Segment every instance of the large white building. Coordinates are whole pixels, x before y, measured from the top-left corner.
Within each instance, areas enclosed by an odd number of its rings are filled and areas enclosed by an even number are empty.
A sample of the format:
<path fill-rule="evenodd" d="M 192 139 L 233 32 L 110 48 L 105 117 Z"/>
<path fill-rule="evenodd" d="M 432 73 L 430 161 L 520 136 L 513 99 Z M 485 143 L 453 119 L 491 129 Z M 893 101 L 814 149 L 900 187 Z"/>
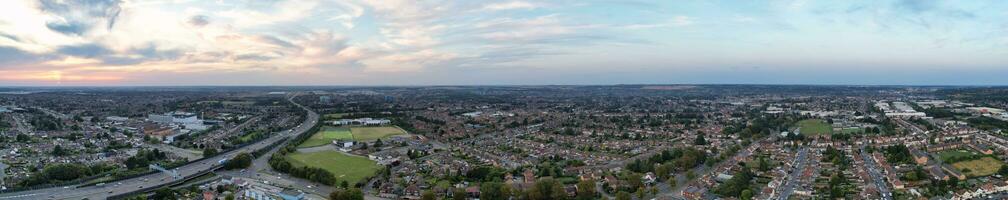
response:
<path fill-rule="evenodd" d="M 369 125 L 383 125 L 391 123 L 391 121 L 386 119 L 361 118 L 356 118 L 358 119 L 342 119 L 334 121 L 333 120 L 333 125 L 352 125 L 356 124 Z"/>
<path fill-rule="evenodd" d="M 199 119 L 194 113 L 177 111 L 173 112 L 169 112 L 164 114 L 152 114 L 148 116 L 148 120 L 158 123 L 179 126 L 180 128 L 199 131 L 206 130 L 208 127 L 204 124 L 203 120 Z"/>
<path fill-rule="evenodd" d="M 874 105 L 881 110 L 887 117 L 899 117 L 903 118 L 918 117 L 926 117 L 926 114 L 923 112 L 916 111 L 913 107 L 908 104 L 904 102 L 892 102 L 891 106 L 888 102 L 886 102 L 880 101 Z"/>

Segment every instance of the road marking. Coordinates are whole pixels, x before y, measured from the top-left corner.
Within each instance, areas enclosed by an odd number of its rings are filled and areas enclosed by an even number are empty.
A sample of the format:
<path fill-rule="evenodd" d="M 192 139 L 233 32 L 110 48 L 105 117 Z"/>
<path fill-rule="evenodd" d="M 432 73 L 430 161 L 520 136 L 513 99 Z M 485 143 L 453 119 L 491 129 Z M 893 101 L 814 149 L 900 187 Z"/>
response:
<path fill-rule="evenodd" d="M 18 198 L 32 196 L 38 195 L 38 193 L 34 193 L 30 194 L 27 194 L 14 196 L 0 197 L 0 199 L 3 199 Z"/>

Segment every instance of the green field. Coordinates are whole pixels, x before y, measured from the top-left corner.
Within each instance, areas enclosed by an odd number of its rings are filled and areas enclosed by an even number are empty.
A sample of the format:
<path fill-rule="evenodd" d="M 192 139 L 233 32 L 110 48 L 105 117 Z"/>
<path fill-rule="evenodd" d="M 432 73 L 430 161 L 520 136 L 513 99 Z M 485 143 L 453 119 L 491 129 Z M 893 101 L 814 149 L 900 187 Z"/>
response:
<path fill-rule="evenodd" d="M 335 113 L 333 114 L 327 114 L 323 115 L 323 118 L 326 119 L 338 119 L 342 117 L 347 115 L 347 113 Z"/>
<path fill-rule="evenodd" d="M 855 134 L 862 133 L 863 131 L 863 129 L 861 128 L 845 128 L 840 130 L 839 133 L 848 134 Z"/>
<path fill-rule="evenodd" d="M 952 166 L 957 169 L 961 171 L 969 177 L 979 177 L 988 176 L 993 174 L 997 172 L 1003 164 L 1003 162 L 999 160 L 989 157 L 984 157 L 979 159 L 959 162 L 953 163 Z"/>
<path fill-rule="evenodd" d="M 956 150 L 944 151 L 937 153 L 939 158 L 943 161 L 947 162 L 951 160 L 959 160 L 973 156 L 978 155 L 979 153 L 967 150 L 963 150 L 959 149 L 961 150 Z"/>
<path fill-rule="evenodd" d="M 350 130 L 352 134 L 354 139 L 358 141 L 365 141 L 374 140 L 391 136 L 398 135 L 403 135 L 407 133 L 405 131 L 397 127 L 354 127 Z"/>
<path fill-rule="evenodd" d="M 322 130 L 318 132 L 313 135 L 298 147 L 312 147 L 324 145 L 329 144 L 334 140 L 339 139 L 353 139 L 353 137 L 350 130 L 346 128 L 339 128 L 335 127 L 325 126 Z"/>
<path fill-rule="evenodd" d="M 817 135 L 828 134 L 827 135 L 832 133 L 832 126 L 824 121 L 817 119 L 809 119 L 807 120 L 803 120 L 798 122 L 799 130 L 802 135 L 811 136 Z"/>
<path fill-rule="evenodd" d="M 362 180 L 366 177 L 373 176 L 376 172 L 382 168 L 375 162 L 365 157 L 348 155 L 334 150 L 321 151 L 310 153 L 293 153 L 286 155 L 287 159 L 291 162 L 294 167 L 308 166 L 322 168 L 332 173 L 336 179 L 336 184 L 345 181 L 352 185 Z"/>

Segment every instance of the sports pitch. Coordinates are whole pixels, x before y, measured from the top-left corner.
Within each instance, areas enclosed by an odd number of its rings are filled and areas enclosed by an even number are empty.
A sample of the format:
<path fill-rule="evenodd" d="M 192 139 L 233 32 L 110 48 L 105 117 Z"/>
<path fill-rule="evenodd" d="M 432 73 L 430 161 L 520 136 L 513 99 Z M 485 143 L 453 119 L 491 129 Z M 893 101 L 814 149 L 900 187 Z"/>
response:
<path fill-rule="evenodd" d="M 353 184 L 363 180 L 364 178 L 372 176 L 383 167 L 365 157 L 349 155 L 333 150 L 322 151 L 307 153 L 296 152 L 287 155 L 286 158 L 291 161 L 292 165 L 295 167 L 308 166 L 321 168 L 330 172 L 335 176 L 337 184 L 343 181 Z"/>
<path fill-rule="evenodd" d="M 397 127 L 391 126 L 389 127 L 357 127 L 349 128 L 354 140 L 359 141 L 367 141 L 379 139 L 397 135 L 403 135 L 407 132 Z"/>
<path fill-rule="evenodd" d="M 810 136 L 826 134 L 827 135 L 832 133 L 832 126 L 824 121 L 817 119 L 810 119 L 806 120 L 798 121 L 799 130 L 802 135 Z"/>
<path fill-rule="evenodd" d="M 953 163 L 952 166 L 957 169 L 961 171 L 965 174 L 970 177 L 979 177 L 988 176 L 993 174 L 997 172 L 1004 163 L 996 159 L 989 157 L 983 157 L 983 158 L 974 160 L 964 161 Z"/>
<path fill-rule="evenodd" d="M 321 130 L 313 135 L 298 147 L 312 147 L 325 145 L 330 144 L 333 140 L 342 139 L 348 140 L 353 139 L 350 129 L 345 128 L 341 128 L 326 126 Z"/>

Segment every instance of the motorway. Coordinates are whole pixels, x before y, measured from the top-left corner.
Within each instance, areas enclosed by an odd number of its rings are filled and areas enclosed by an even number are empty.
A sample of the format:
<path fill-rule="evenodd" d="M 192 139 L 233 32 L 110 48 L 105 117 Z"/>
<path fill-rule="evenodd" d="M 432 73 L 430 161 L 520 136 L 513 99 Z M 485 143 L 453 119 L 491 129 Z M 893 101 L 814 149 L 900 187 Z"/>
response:
<path fill-rule="evenodd" d="M 143 176 L 122 180 L 101 185 L 95 185 L 83 187 L 70 186 L 64 187 L 57 187 L 24 191 L 0 194 L 0 200 L 15 199 L 105 199 L 111 196 L 127 193 L 148 188 L 161 186 L 176 181 L 170 175 L 163 173 L 156 173 Z M 300 107 L 308 112 L 308 116 L 304 122 L 295 128 L 287 131 L 282 131 L 264 140 L 224 153 L 219 154 L 211 158 L 198 162 L 191 163 L 173 169 L 177 170 L 180 176 L 186 177 L 200 174 L 210 170 L 215 170 L 220 167 L 219 160 L 231 158 L 242 152 L 253 152 L 257 150 L 265 148 L 269 145 L 297 134 L 306 132 L 318 122 L 318 114 L 303 106 L 295 103 L 289 97 L 288 101 Z M 262 157 L 268 157 L 268 153 Z"/>
<path fill-rule="evenodd" d="M 881 172 L 879 172 L 880 168 L 878 167 L 876 162 L 872 159 L 866 151 L 863 145 L 860 150 L 862 158 L 866 164 L 866 169 L 871 177 L 874 183 L 878 189 L 883 199 L 888 200 L 892 200 L 892 196 L 887 186 L 887 183 L 881 178 L 884 177 Z"/>

